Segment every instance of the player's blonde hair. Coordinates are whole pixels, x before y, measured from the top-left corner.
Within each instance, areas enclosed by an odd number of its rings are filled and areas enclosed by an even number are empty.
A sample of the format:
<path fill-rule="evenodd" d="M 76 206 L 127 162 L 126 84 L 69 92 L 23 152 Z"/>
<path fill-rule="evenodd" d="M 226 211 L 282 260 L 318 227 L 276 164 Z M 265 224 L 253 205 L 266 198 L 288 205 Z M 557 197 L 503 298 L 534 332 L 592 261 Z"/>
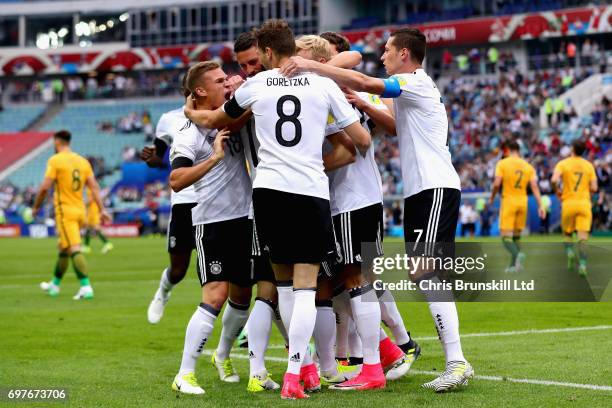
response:
<path fill-rule="evenodd" d="M 313 56 L 316 60 L 323 59 L 328 62 L 331 58 L 331 45 L 329 41 L 317 35 L 305 35 L 296 40 L 296 46 L 297 50 L 310 50 Z"/>
<path fill-rule="evenodd" d="M 191 93 L 195 92 L 195 88 L 200 85 L 201 85 L 202 81 L 203 75 L 207 72 L 220 68 L 220 64 L 214 61 L 203 61 L 191 66 L 185 76 L 184 87 L 184 93 L 188 96 L 187 92 Z"/>

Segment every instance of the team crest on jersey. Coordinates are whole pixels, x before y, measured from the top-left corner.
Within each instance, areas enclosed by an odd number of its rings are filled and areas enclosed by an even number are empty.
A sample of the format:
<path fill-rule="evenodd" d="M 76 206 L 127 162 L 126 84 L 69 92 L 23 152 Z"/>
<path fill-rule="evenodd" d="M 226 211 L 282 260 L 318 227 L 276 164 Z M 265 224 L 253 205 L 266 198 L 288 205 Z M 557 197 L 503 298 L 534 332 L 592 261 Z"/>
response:
<path fill-rule="evenodd" d="M 174 248 L 176 245 L 176 238 L 173 236 L 172 235 L 169 239 L 169 242 L 170 248 Z"/>
<path fill-rule="evenodd" d="M 404 86 L 407 85 L 407 82 L 405 78 L 401 76 L 397 76 L 394 78 L 396 78 L 400 86 Z"/>
<path fill-rule="evenodd" d="M 371 102 L 375 105 L 379 105 L 383 103 L 378 95 L 372 95 L 371 93 L 370 98 Z"/>
<path fill-rule="evenodd" d="M 222 266 L 221 262 L 217 261 L 214 261 L 209 264 L 209 266 L 210 272 L 215 275 L 217 275 L 221 273 L 222 271 Z"/>

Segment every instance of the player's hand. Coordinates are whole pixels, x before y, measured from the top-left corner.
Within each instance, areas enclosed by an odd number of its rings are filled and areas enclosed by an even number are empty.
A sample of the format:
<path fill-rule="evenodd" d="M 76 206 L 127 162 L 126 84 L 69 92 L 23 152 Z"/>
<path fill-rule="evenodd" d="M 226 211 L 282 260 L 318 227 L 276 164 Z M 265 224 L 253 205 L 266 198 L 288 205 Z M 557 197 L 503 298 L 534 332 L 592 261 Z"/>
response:
<path fill-rule="evenodd" d="M 142 150 L 140 154 L 140 158 L 144 161 L 147 162 L 152 158 L 155 153 L 155 147 L 153 146 L 145 146 Z"/>
<path fill-rule="evenodd" d="M 279 72 L 282 75 L 288 77 L 292 76 L 304 71 L 308 71 L 310 69 L 310 65 L 311 61 L 298 56 L 293 56 L 284 64 L 280 67 Z"/>
<path fill-rule="evenodd" d="M 347 100 L 347 101 L 358 109 L 362 109 L 366 106 L 366 102 L 362 99 L 352 90 L 348 88 L 342 87 L 344 88 L 341 88 L 344 93 Z"/>
<path fill-rule="evenodd" d="M 100 215 L 101 222 L 104 224 L 106 224 L 112 222 L 112 218 L 110 214 L 105 210 L 103 210 Z"/>
<path fill-rule="evenodd" d="M 219 161 L 223 159 L 225 155 L 224 146 L 225 141 L 229 138 L 230 132 L 226 127 L 217 133 L 214 141 L 213 148 L 214 152 L 213 153 L 213 160 Z"/>
<path fill-rule="evenodd" d="M 546 213 L 547 213 L 544 207 L 542 206 L 541 205 L 538 209 L 538 214 L 541 219 L 545 219 L 546 217 Z"/>
<path fill-rule="evenodd" d="M 184 113 L 187 118 L 193 121 L 193 115 L 196 110 L 195 101 L 193 95 L 190 95 L 186 100 L 185 102 Z"/>
<path fill-rule="evenodd" d="M 226 79 L 227 86 L 228 86 L 231 92 L 231 95 L 235 94 L 233 93 L 246 81 L 239 75 L 234 75 Z"/>

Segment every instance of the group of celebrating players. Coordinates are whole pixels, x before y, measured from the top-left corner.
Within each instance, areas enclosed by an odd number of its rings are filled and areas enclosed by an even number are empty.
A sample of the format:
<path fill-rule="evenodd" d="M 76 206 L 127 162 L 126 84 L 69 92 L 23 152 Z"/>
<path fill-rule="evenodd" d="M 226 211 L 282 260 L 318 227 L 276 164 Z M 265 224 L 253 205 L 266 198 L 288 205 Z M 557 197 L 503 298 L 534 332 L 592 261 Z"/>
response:
<path fill-rule="evenodd" d="M 171 265 L 165 269 L 147 315 L 151 324 L 159 322 L 172 288 L 186 273 L 192 248 L 196 247 L 198 275 L 202 286 L 202 301 L 188 323 L 181 365 L 171 387 L 179 393 L 204 394 L 194 375 L 196 364 L 225 302 L 220 340 L 212 359 L 222 381 L 240 381 L 228 354 L 243 326 L 248 336 L 250 375 L 247 390 L 254 392 L 281 388 L 268 373 L 264 360 L 273 321 L 284 337 L 288 348 L 288 363 L 280 396 L 287 399 L 304 398 L 323 384 L 339 390 L 375 390 L 406 374 L 421 351 L 407 331 L 390 292 L 373 290 L 368 270 L 373 258 L 382 255 L 383 214 L 381 179 L 371 146 L 373 134 L 399 135 L 405 190 L 405 242 L 453 242 L 460 199 L 460 184 L 447 147 L 447 115 L 438 90 L 421 66 L 425 54 L 426 38 L 416 29 L 399 30 L 389 39 L 382 59 L 391 78 L 383 80 L 367 77 L 351 69 L 361 61 L 361 55 L 350 51 L 347 39 L 335 33 L 303 36 L 296 41 L 286 22 L 272 19 L 258 29 L 239 36 L 233 49 L 247 80 L 239 76 L 228 78 L 216 62 L 200 62 L 189 69 L 184 78 L 185 106 L 161 117 L 154 146 L 143 149 L 143 158 L 154 166 L 170 148 L 170 185 L 174 191 L 168 242 Z M 433 293 L 429 305 L 445 351 L 447 367 L 441 376 L 423 386 L 442 392 L 466 384 L 474 371 L 463 355 L 459 338 L 457 313 L 454 303 L 437 301 Z M 317 367 L 307 347 L 312 336 L 315 340 Z M 249 314 L 253 283 L 257 285 L 255 304 Z M 381 321 L 391 329 L 395 343 L 382 330 Z M 372 243 L 371 252 L 362 247 L 362 243 Z"/>
<path fill-rule="evenodd" d="M 460 200 L 460 181 L 451 161 L 447 140 L 448 126 L 446 111 L 438 88 L 422 68 L 426 47 L 425 37 L 418 29 L 401 29 L 389 36 L 382 59 L 390 78 L 374 79 L 351 69 L 362 60 L 358 53 L 349 51 L 349 42 L 336 32 L 303 36 L 296 41 L 286 21 L 269 20 L 258 29 L 238 36 L 233 48 L 246 78 L 227 76 L 215 61 L 200 62 L 189 69 L 183 80 L 184 106 L 164 114 L 158 122 L 155 146 L 143 148 L 142 157 L 150 166 L 160 166 L 168 150 L 172 169 L 169 182 L 173 191 L 168 236 L 169 266 L 163 271 L 158 288 L 148 310 L 149 323 L 159 323 L 174 286 L 185 277 L 193 248 L 197 250 L 197 271 L 202 289 L 201 301 L 187 325 L 182 360 L 171 389 L 186 394 L 204 394 L 195 377 L 195 367 L 224 305 L 222 332 L 212 360 L 223 382 L 239 382 L 230 357 L 231 348 L 243 327 L 247 332 L 250 368 L 248 392 L 281 389 L 266 370 L 265 357 L 273 321 L 286 342 L 288 363 L 281 390 L 283 399 L 301 399 L 325 385 L 337 390 L 364 390 L 385 388 L 386 381 L 403 377 L 420 354 L 420 347 L 410 336 L 390 292 L 373 290 L 369 269 L 375 257 L 383 255 L 383 199 L 381 179 L 371 143 L 374 135 L 398 136 L 404 191 L 404 242 L 425 245 L 424 256 L 434 256 L 437 243 L 454 243 Z M 61 250 L 54 279 L 43 290 L 57 290 L 71 255 L 86 295 L 91 290 L 79 244 L 80 207 L 77 201 L 86 183 L 103 219 L 107 219 L 90 166 L 69 149 L 70 133 L 58 132 L 55 136 L 57 154 L 51 159 L 34 211 L 54 182 Z M 423 386 L 441 393 L 467 384 L 475 372 L 462 353 L 457 310 L 451 295 L 424 291 L 445 354 L 446 370 Z M 514 188 L 522 192 L 534 175 L 519 162 L 498 165 L 494 194 L 503 181 L 504 196 Z M 504 207 L 501 212 L 512 221 L 502 219 L 505 241 L 517 245 L 524 214 Z M 438 281 L 437 275 L 423 271 L 410 278 Z M 575 192 L 582 192 L 590 174 L 576 181 Z M 396 342 L 388 338 L 380 323 L 388 326 Z M 250 311 L 253 284 L 257 285 L 255 303 Z M 315 339 L 316 356 L 310 354 L 309 341 Z M 521 253 L 512 249 L 514 264 Z M 516 156 L 518 150 L 513 144 L 509 149 Z M 519 180 L 508 181 L 520 171 Z M 66 196 L 75 202 L 67 206 Z"/>

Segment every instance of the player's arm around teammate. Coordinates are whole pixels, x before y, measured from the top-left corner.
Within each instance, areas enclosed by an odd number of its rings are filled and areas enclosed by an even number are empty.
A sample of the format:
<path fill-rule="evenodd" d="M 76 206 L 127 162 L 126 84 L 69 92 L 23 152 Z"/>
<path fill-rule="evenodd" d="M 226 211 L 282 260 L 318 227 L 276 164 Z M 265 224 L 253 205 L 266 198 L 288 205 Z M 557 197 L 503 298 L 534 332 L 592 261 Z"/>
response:
<path fill-rule="evenodd" d="M 323 155 L 323 162 L 325 170 L 328 171 L 335 170 L 339 168 L 350 164 L 356 162 L 356 149 L 349 136 L 345 132 L 341 131 L 326 137 L 332 146 L 332 150 Z"/>
<path fill-rule="evenodd" d="M 384 105 L 388 109 L 378 109 L 372 104 L 365 101 L 351 89 L 345 88 L 343 90 L 348 101 L 358 109 L 368 115 L 371 120 L 386 134 L 390 136 L 396 136 L 397 133 L 395 119 L 391 113 L 393 111 L 379 98 L 380 103 Z M 372 95 L 377 98 L 379 96 Z"/>

